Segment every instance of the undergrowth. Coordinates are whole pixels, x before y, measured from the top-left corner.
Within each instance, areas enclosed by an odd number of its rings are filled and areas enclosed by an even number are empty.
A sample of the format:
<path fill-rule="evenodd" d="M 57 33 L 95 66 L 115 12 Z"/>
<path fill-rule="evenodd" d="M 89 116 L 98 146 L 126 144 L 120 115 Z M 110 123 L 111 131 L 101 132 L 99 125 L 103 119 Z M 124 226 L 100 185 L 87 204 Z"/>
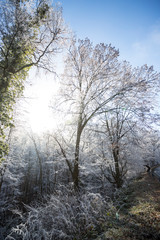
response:
<path fill-rule="evenodd" d="M 146 174 L 135 180 L 125 189 L 123 189 L 116 193 L 114 203 L 116 210 L 117 218 L 112 219 L 110 227 L 109 228 L 107 224 L 104 228 L 104 232 L 96 240 L 145 240 L 149 239 L 158 240 L 160 239 L 160 182 L 157 180 Z"/>

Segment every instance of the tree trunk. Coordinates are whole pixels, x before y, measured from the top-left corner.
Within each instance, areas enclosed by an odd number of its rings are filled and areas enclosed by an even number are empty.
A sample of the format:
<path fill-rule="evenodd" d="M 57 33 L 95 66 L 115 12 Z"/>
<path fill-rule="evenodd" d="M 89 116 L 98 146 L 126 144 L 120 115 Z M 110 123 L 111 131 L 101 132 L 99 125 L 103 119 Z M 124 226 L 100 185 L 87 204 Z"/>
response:
<path fill-rule="evenodd" d="M 81 117 L 80 115 L 77 129 L 77 132 L 76 142 L 75 151 L 75 156 L 74 165 L 73 174 L 72 178 L 73 176 L 74 187 L 76 191 L 79 189 L 79 154 L 80 142 L 81 136 L 83 129 Z"/>
<path fill-rule="evenodd" d="M 38 181 L 40 188 L 40 192 L 42 196 L 43 190 L 43 181 L 42 183 L 43 179 L 43 173 L 42 164 L 42 160 L 40 155 L 39 152 L 35 139 L 32 137 L 30 138 L 32 139 L 35 149 L 38 159 L 39 167 L 39 183 Z"/>
<path fill-rule="evenodd" d="M 117 145 L 113 150 L 114 163 L 115 169 L 115 173 L 114 178 L 117 188 L 120 188 L 122 185 L 122 181 L 119 165 L 119 150 Z"/>

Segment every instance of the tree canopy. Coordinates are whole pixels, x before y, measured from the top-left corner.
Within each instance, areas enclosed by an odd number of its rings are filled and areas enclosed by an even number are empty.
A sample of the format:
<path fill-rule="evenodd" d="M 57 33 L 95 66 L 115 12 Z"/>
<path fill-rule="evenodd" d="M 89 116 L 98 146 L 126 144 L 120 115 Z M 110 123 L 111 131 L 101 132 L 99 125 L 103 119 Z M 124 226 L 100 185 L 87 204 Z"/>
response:
<path fill-rule="evenodd" d="M 62 17 L 62 9 L 58 6 L 53 7 L 50 2 L 45 0 L 39 1 L 28 1 L 14 0 L 12 1 L 6 1 L 1 3 L 0 10 L 1 19 L 0 22 L 0 31 L 1 35 L 0 40 L 0 160 L 7 154 L 8 150 L 6 134 L 8 129 L 13 125 L 12 115 L 13 107 L 17 97 L 18 97 L 23 93 L 24 83 L 29 70 L 32 66 L 36 66 L 47 69 L 51 71 L 54 68 L 49 60 L 49 54 L 54 54 L 58 49 L 64 36 L 65 29 Z"/>
<path fill-rule="evenodd" d="M 145 65 L 134 69 L 127 61 L 119 62 L 118 57 L 120 52 L 110 45 L 104 44 L 98 44 L 94 46 L 89 39 L 79 40 L 73 39 L 69 49 L 66 61 L 65 70 L 62 79 L 61 97 L 60 102 L 64 103 L 67 110 L 67 103 L 68 105 L 68 113 L 73 116 L 74 134 L 72 133 L 75 138 L 74 163 L 72 164 L 64 153 L 64 150 L 58 141 L 62 153 L 65 158 L 75 184 L 78 188 L 79 180 L 79 168 L 81 141 L 82 135 L 86 127 L 90 122 L 95 121 L 99 122 L 99 116 L 111 112 L 118 111 L 118 104 L 122 108 L 127 108 L 130 113 L 134 115 L 133 119 L 142 116 L 146 116 L 150 111 L 148 94 L 153 97 L 155 96 L 156 88 L 158 85 L 159 74 L 153 71 L 153 68 Z M 115 170 L 117 173 L 116 178 L 118 175 L 118 181 L 120 181 L 119 156 L 117 145 L 120 139 L 113 141 L 113 138 L 111 142 L 115 146 L 113 150 L 112 148 L 115 161 Z M 110 131 L 109 122 L 107 131 Z M 119 131 L 118 127 L 115 131 Z M 110 139 L 112 137 L 110 133 Z"/>

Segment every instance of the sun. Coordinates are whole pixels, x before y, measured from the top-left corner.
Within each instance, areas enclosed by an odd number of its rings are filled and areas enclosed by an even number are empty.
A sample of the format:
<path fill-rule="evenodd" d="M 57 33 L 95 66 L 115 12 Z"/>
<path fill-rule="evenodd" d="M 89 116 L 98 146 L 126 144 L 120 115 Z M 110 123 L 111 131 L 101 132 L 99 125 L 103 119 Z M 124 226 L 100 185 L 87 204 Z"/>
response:
<path fill-rule="evenodd" d="M 27 114 L 27 118 L 26 120 L 27 126 L 33 131 L 31 132 L 40 133 L 50 130 L 55 129 L 57 125 L 58 121 L 54 116 L 52 110 L 49 106 L 51 100 L 56 93 L 58 89 L 58 85 L 56 81 L 51 77 L 47 76 L 47 77 L 42 76 L 44 77 L 40 79 L 36 79 L 32 85 L 27 89 L 27 96 L 29 96 L 27 102 L 27 108 L 26 110 Z"/>
<path fill-rule="evenodd" d="M 49 104 L 48 100 L 47 102 L 48 96 L 43 95 L 44 98 L 40 98 L 36 100 L 34 104 L 33 103 L 29 110 L 29 124 L 33 132 L 39 133 L 42 132 L 49 130 L 55 127 L 55 122 L 48 106 Z"/>

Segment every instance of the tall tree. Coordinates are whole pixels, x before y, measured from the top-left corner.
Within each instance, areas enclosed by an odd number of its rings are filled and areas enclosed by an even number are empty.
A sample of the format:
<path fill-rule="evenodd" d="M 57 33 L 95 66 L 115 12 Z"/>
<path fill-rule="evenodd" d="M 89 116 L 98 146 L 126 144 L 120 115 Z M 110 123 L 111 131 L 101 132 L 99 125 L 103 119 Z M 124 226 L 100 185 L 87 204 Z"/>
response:
<path fill-rule="evenodd" d="M 125 176 L 127 172 L 127 161 L 124 157 L 124 153 L 127 149 L 128 145 L 126 140 L 129 140 L 128 136 L 134 129 L 136 127 L 137 121 L 133 116 L 131 109 L 128 109 L 124 107 L 122 102 L 122 105 L 116 105 L 115 103 L 114 109 L 110 112 L 105 112 L 102 117 L 101 123 L 95 131 L 99 133 L 102 137 L 103 141 L 102 139 L 103 144 L 101 143 L 102 146 L 101 151 L 101 155 L 104 163 L 101 167 L 102 172 L 104 177 L 111 183 L 115 185 L 119 189 L 123 184 Z M 106 152 L 110 152 L 110 156 L 108 160 L 108 158 Z M 105 162 L 108 161 L 107 165 Z M 106 174 L 106 170 L 107 168 L 107 172 Z"/>
<path fill-rule="evenodd" d="M 145 67 L 140 68 L 136 70 L 132 70 L 131 66 L 125 62 L 121 63 L 117 60 L 119 53 L 112 45 L 99 44 L 94 47 L 88 38 L 84 40 L 73 41 L 70 47 L 66 63 L 66 68 L 64 76 L 65 81 L 63 81 L 62 97 L 65 103 L 65 107 L 67 106 L 66 102 L 70 103 L 70 113 L 74 116 L 76 132 L 75 141 L 74 162 L 72 166 L 66 155 L 62 152 L 67 161 L 67 163 L 71 172 L 75 188 L 78 188 L 79 184 L 79 158 L 81 137 L 86 125 L 94 119 L 100 114 L 107 111 L 111 111 L 113 107 L 110 103 L 117 98 L 120 100 L 126 97 L 128 92 L 134 92 L 135 89 L 143 89 L 153 81 L 157 79 L 157 75 L 153 73 L 152 69 Z"/>
<path fill-rule="evenodd" d="M 126 92 L 125 97 L 119 99 L 118 97 L 112 101 L 110 107 L 112 111 L 108 113 L 108 108 L 103 108 L 104 114 L 101 114 L 101 122 L 96 131 L 100 134 L 105 136 L 109 144 L 109 150 L 111 154 L 111 164 L 107 165 L 108 173 L 106 175 L 104 169 L 102 169 L 103 173 L 107 180 L 115 184 L 118 188 L 121 187 L 124 181 L 124 178 L 127 172 L 125 155 L 127 155 L 128 150 L 129 146 L 129 142 L 133 142 L 139 138 L 136 136 L 137 129 L 145 129 L 149 128 L 153 130 L 152 123 L 155 123 L 159 115 L 154 109 L 155 109 L 156 94 L 158 81 L 152 82 L 153 76 L 157 76 L 150 70 L 150 82 L 144 86 L 139 85 L 139 86 L 133 89 L 133 91 Z M 103 157 L 104 161 L 106 158 L 106 153 L 102 148 Z M 149 76 L 148 71 L 146 77 Z"/>
<path fill-rule="evenodd" d="M 49 55 L 57 52 L 65 33 L 65 29 L 62 17 L 62 9 L 57 5 L 54 9 L 47 0 L 27 1 L 29 0 L 6 0 L 1 2 L 0 7 L 0 17 L 1 15 L 0 24 L 0 160 L 2 160 L 7 153 L 8 147 L 6 140 L 6 129 L 10 128 L 13 124 L 12 117 L 12 110 L 17 97 L 18 97 L 22 94 L 24 86 L 24 80 L 26 79 L 29 69 L 33 66 L 41 67 L 50 70 L 54 69 L 50 63 Z"/>

